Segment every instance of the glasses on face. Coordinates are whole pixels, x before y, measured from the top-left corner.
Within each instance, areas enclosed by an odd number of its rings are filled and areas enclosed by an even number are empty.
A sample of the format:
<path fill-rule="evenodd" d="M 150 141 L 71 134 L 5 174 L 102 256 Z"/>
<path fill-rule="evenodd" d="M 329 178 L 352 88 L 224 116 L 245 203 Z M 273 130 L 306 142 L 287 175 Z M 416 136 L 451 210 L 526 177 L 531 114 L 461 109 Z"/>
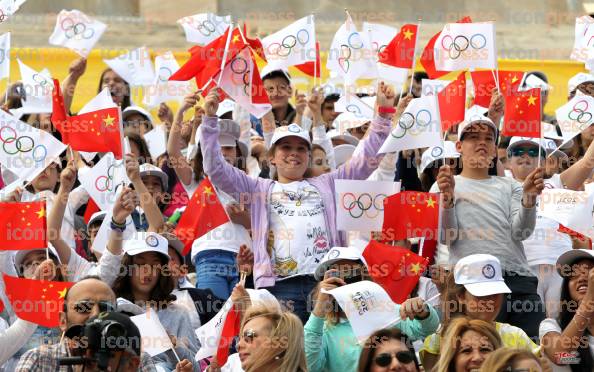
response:
<path fill-rule="evenodd" d="M 245 330 L 241 336 L 241 338 L 245 340 L 246 343 L 251 344 L 255 338 L 259 337 L 258 336 L 257 332 L 251 329 L 247 329 L 249 330 Z"/>
<path fill-rule="evenodd" d="M 91 313 L 92 309 L 97 305 L 99 309 L 99 312 L 112 312 L 116 310 L 116 305 L 111 302 L 107 301 L 98 301 L 86 300 L 82 300 L 75 303 L 73 308 L 77 313 L 82 314 L 87 314 Z"/>
<path fill-rule="evenodd" d="M 524 155 L 524 154 L 528 154 L 529 157 L 538 157 L 539 153 L 539 149 L 534 147 L 532 148 L 515 148 L 511 150 L 511 152 L 512 156 L 516 157 L 520 157 Z M 544 152 L 542 154 L 544 157 Z"/>
<path fill-rule="evenodd" d="M 395 353 L 382 353 L 377 355 L 374 359 L 375 364 L 381 367 L 385 367 L 389 366 L 392 362 L 392 358 L 395 357 L 400 363 L 407 364 L 414 362 L 414 355 L 409 351 L 400 351 Z"/>

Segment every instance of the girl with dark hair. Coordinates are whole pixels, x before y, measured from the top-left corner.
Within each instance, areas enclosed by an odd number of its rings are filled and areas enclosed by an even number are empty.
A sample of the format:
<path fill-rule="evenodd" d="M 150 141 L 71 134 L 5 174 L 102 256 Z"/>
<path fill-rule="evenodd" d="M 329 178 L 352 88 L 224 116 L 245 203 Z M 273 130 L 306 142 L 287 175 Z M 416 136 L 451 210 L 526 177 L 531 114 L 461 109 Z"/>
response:
<path fill-rule="evenodd" d="M 383 372 L 395 370 L 405 372 L 419 372 L 419 363 L 415 355 L 415 351 L 409 338 L 399 330 L 395 328 L 384 329 L 374 332 L 366 341 L 360 356 L 358 366 L 358 372 Z"/>
<path fill-rule="evenodd" d="M 594 367 L 593 355 L 594 349 L 594 297 L 594 255 L 591 250 L 575 249 L 566 252 L 559 257 L 556 264 L 558 273 L 563 277 L 560 298 L 560 309 L 558 319 L 548 318 L 541 322 L 539 332 L 543 348 L 548 358 L 554 363 L 554 371 L 565 372 L 592 371 Z"/>
<path fill-rule="evenodd" d="M 123 110 L 131 105 L 131 97 L 130 99 L 131 90 L 129 84 L 121 77 L 114 71 L 110 68 L 108 68 L 102 72 L 99 81 L 99 85 L 97 90 L 97 94 L 101 92 L 104 88 L 108 88 L 111 94 L 113 101 Z"/>

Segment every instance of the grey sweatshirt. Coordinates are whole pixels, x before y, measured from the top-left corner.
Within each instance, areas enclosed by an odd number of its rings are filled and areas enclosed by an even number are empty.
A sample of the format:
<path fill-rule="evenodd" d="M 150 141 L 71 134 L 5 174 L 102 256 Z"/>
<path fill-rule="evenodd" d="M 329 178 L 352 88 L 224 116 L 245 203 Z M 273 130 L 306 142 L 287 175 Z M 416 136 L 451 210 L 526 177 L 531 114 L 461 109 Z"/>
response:
<path fill-rule="evenodd" d="M 457 175 L 455 179 L 455 203 L 453 208 L 447 209 L 442 207 L 440 242 L 449 246 L 450 255 L 449 260 L 450 264 L 454 264 L 460 259 L 469 255 L 481 253 L 495 255 L 500 261 L 504 272 L 509 271 L 525 276 L 534 275 L 530 270 L 523 247 L 522 241 L 529 237 L 534 229 L 536 218 L 536 208 L 523 208 L 522 203 L 523 188 L 521 184 L 511 178 L 493 176 L 483 180 L 476 180 Z M 437 183 L 432 186 L 432 192 L 438 191 Z"/>

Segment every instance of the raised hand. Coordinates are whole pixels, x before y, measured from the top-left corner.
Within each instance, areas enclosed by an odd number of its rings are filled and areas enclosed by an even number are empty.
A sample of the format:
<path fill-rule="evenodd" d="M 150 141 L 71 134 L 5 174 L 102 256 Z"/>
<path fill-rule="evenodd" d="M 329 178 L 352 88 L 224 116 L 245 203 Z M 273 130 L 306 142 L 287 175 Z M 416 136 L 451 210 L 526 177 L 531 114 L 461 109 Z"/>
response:
<path fill-rule="evenodd" d="M 72 62 L 69 67 L 69 73 L 73 78 L 77 79 L 81 77 L 84 73 L 86 70 L 87 63 L 87 59 L 83 57 L 80 58 Z"/>
<path fill-rule="evenodd" d="M 205 100 L 204 107 L 203 107 L 205 111 L 207 117 L 216 117 L 216 113 L 218 109 L 220 98 L 218 91 L 218 89 L 211 89 L 207 96 Z"/>
<path fill-rule="evenodd" d="M 67 165 L 62 171 L 60 175 L 60 190 L 63 192 L 69 192 L 72 190 L 73 186 L 76 181 L 77 171 L 74 163 L 74 159 L 69 160 Z"/>
<path fill-rule="evenodd" d="M 295 94 L 295 103 L 296 101 L 295 107 L 296 113 L 299 115 L 303 115 L 304 112 L 307 106 L 308 106 L 305 94 L 301 93 L 300 93 L 298 89 L 296 89 Z"/>
<path fill-rule="evenodd" d="M 160 121 L 168 126 L 172 124 L 174 117 L 173 112 L 169 106 L 165 103 L 161 103 L 159 107 L 158 113 L 157 115 Z"/>
<path fill-rule="evenodd" d="M 427 318 L 429 316 L 429 312 L 423 300 L 419 296 L 414 298 L 410 298 L 401 304 L 400 311 L 400 315 L 402 320 L 408 319 L 412 320 L 416 318 L 423 319 Z"/>
<path fill-rule="evenodd" d="M 139 167 L 139 163 L 137 158 L 135 154 L 129 153 L 125 155 L 125 162 L 126 172 L 128 177 L 133 183 L 138 181 L 140 178 Z"/>
<path fill-rule="evenodd" d="M 455 182 L 452 170 L 448 165 L 444 165 L 439 168 L 439 171 L 437 177 L 437 182 L 439 189 L 443 196 L 444 204 L 445 208 L 453 208 Z"/>
<path fill-rule="evenodd" d="M 319 283 L 319 290 L 318 294 L 313 311 L 314 315 L 320 318 L 325 318 L 326 314 L 332 311 L 332 296 L 326 293 L 322 292 L 322 289 L 326 290 L 330 290 L 346 284 L 343 279 L 336 276 L 335 275 L 338 270 L 332 269 L 326 272 L 324 276 L 324 280 Z"/>
<path fill-rule="evenodd" d="M 380 83 L 377 95 L 377 103 L 379 107 L 393 107 L 395 102 L 396 95 L 392 86 L 386 84 L 382 81 Z M 387 114 L 380 114 L 380 116 L 383 116 Z"/>
<path fill-rule="evenodd" d="M 114 222 L 118 224 L 123 225 L 128 217 L 134 210 L 136 206 L 136 192 L 130 188 L 126 186 L 119 195 L 113 208 L 113 217 Z"/>
<path fill-rule="evenodd" d="M 523 202 L 524 207 L 529 208 L 534 207 L 536 200 L 536 196 L 540 195 L 544 188 L 544 171 L 542 167 L 540 167 L 535 169 L 528 175 L 524 181 L 523 186 L 523 191 L 524 195 Z"/>

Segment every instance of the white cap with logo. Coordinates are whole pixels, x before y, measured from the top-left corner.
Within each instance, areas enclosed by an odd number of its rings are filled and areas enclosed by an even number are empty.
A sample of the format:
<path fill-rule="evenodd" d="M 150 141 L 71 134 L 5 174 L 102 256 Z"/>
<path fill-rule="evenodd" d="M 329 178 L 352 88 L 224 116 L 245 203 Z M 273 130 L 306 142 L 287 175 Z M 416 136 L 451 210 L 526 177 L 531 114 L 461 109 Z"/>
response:
<path fill-rule="evenodd" d="M 283 126 L 276 128 L 271 141 L 271 146 L 283 138 L 292 136 L 300 138 L 306 141 L 310 149 L 311 147 L 311 142 L 309 132 L 300 127 L 298 124 L 293 123 L 287 126 Z"/>
<path fill-rule="evenodd" d="M 326 271 L 336 262 L 342 260 L 361 261 L 364 265 L 368 265 L 362 255 L 362 251 L 358 248 L 351 246 L 347 247 L 334 247 L 329 250 L 322 259 L 315 271 L 314 276 L 316 280 L 322 280 L 324 277 Z"/>
<path fill-rule="evenodd" d="M 131 239 L 124 240 L 123 251 L 130 256 L 132 256 L 147 252 L 155 252 L 160 254 L 165 257 L 167 262 L 169 261 L 168 248 L 168 242 L 166 238 L 154 232 L 140 232 Z"/>
<path fill-rule="evenodd" d="M 501 268 L 500 261 L 494 256 L 487 254 L 473 254 L 460 259 L 456 264 L 454 268 L 454 278 L 456 284 L 463 285 L 468 292 L 474 296 L 480 297 L 504 293 L 511 293 L 511 291 L 504 281 Z"/>

